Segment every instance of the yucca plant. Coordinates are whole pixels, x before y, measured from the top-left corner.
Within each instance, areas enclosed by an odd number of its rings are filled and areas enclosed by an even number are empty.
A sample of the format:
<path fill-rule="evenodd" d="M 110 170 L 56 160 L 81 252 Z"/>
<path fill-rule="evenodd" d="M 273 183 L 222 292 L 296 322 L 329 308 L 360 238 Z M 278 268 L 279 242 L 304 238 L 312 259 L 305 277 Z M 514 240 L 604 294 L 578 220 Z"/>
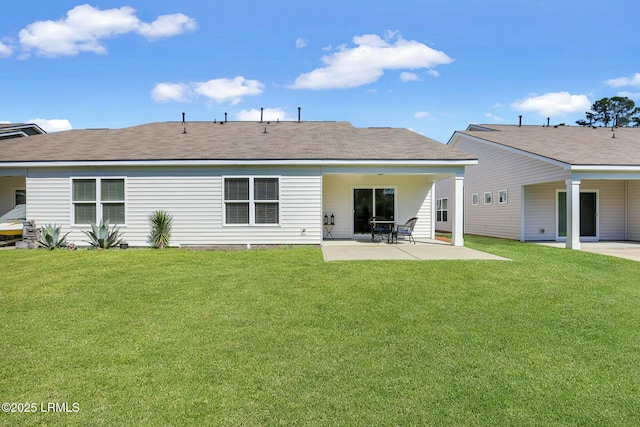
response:
<path fill-rule="evenodd" d="M 109 220 L 101 221 L 100 224 L 90 223 L 92 230 L 90 231 L 83 231 L 84 234 L 88 236 L 90 240 L 88 242 L 92 249 L 108 249 L 118 245 L 122 236 L 122 234 L 119 229 L 114 225 L 110 230 L 109 225 Z"/>
<path fill-rule="evenodd" d="M 161 249 L 167 246 L 170 240 L 172 228 L 173 217 L 165 211 L 157 210 L 150 214 L 148 218 L 151 227 L 151 231 L 149 237 L 149 242 L 154 246 Z"/>
<path fill-rule="evenodd" d="M 40 240 L 37 242 L 39 247 L 44 248 L 51 250 L 58 248 L 63 248 L 67 246 L 66 237 L 69 233 L 67 233 L 61 237 L 61 226 L 59 226 L 48 224 L 41 228 L 40 236 Z"/>

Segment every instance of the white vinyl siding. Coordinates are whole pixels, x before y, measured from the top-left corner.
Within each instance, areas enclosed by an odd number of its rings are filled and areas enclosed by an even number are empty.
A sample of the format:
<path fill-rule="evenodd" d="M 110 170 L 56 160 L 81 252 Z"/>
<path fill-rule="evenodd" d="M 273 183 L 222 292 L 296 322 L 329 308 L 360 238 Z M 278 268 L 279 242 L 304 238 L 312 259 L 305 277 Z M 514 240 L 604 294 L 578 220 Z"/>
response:
<path fill-rule="evenodd" d="M 119 228 L 124 232 L 123 238 L 131 245 L 137 246 L 146 245 L 149 229 L 148 215 L 156 210 L 165 210 L 174 217 L 171 245 L 233 245 L 262 244 L 320 244 L 322 239 L 321 208 L 322 179 L 318 170 L 279 170 L 279 222 L 276 226 L 262 227 L 239 225 L 231 227 L 224 226 L 223 176 L 232 176 L 234 169 L 186 168 L 124 168 L 100 171 L 104 178 L 126 176 L 126 225 Z M 81 232 L 86 226 L 71 226 L 72 209 L 71 196 L 71 178 L 90 178 L 89 170 L 77 170 L 63 172 L 39 170 L 32 171 L 27 179 L 27 190 L 29 195 L 28 216 L 42 226 L 47 223 L 62 225 L 64 232 L 72 231 L 67 240 L 81 245 L 87 238 Z M 264 171 L 259 168 L 242 171 L 259 178 Z"/>
<path fill-rule="evenodd" d="M 478 165 L 467 166 L 465 170 L 465 204 L 464 212 L 465 218 L 465 233 L 491 236 L 519 240 L 521 236 L 521 226 L 522 220 L 521 201 L 522 187 L 529 184 L 563 180 L 568 177 L 569 173 L 558 166 L 517 153 L 505 150 L 462 136 L 453 146 L 478 157 L 479 161 Z M 499 203 L 499 191 L 507 191 L 508 203 Z M 484 195 L 487 191 L 493 195 L 491 204 L 485 204 Z M 478 194 L 480 199 L 477 205 L 472 204 L 472 194 Z M 525 208 L 528 217 L 530 207 L 528 203 Z"/>
<path fill-rule="evenodd" d="M 557 192 L 567 190 L 563 181 L 558 182 L 528 186 L 524 188 L 525 196 L 524 204 L 525 206 L 525 224 L 524 236 L 526 241 L 543 241 L 556 240 L 557 230 L 557 204 L 556 202 Z"/>
<path fill-rule="evenodd" d="M 610 180 L 584 180 L 581 185 L 581 189 L 592 189 L 597 190 L 598 194 L 598 208 L 599 240 L 625 240 L 625 188 L 624 181 Z"/>
<path fill-rule="evenodd" d="M 525 187 L 525 240 L 533 241 L 540 240 L 555 240 L 557 235 L 557 192 L 566 191 L 566 185 L 564 181 L 530 186 Z M 598 219 L 598 236 L 600 240 L 625 240 L 625 220 L 624 181 L 612 180 L 582 180 L 581 185 L 581 192 L 592 191 L 597 193 Z"/>

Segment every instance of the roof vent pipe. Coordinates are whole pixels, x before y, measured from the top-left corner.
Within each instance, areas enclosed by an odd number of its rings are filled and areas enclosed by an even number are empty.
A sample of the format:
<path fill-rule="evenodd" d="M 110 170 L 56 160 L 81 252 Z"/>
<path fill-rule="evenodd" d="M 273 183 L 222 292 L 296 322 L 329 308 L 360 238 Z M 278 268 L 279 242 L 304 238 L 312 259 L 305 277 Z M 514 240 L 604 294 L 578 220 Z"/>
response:
<path fill-rule="evenodd" d="M 522 115 L 519 115 L 519 127 L 523 126 L 522 125 Z"/>
<path fill-rule="evenodd" d="M 182 112 L 182 118 L 183 130 L 183 134 L 187 134 L 185 119 L 185 112 Z"/>
<path fill-rule="evenodd" d="M 298 107 L 298 123 L 302 122 L 301 121 L 301 107 Z"/>
<path fill-rule="evenodd" d="M 260 113 L 260 123 L 264 122 L 263 121 L 263 109 L 261 106 Z"/>
<path fill-rule="evenodd" d="M 227 120 L 227 112 L 225 112 L 224 114 L 225 118 L 224 121 L 226 124 Z"/>

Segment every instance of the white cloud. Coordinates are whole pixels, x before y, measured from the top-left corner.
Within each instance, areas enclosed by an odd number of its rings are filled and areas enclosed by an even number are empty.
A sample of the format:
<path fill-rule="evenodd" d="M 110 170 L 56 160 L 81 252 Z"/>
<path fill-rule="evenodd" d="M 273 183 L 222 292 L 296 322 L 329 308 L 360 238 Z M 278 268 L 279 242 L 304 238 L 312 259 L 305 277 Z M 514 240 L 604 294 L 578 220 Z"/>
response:
<path fill-rule="evenodd" d="M 135 9 L 127 6 L 116 9 L 101 10 L 85 4 L 69 10 L 65 18 L 55 21 L 50 20 L 33 22 L 19 32 L 19 39 L 25 58 L 33 50 L 39 55 L 50 57 L 76 55 L 82 52 L 92 52 L 98 54 L 104 54 L 107 50 L 103 40 L 120 35 L 135 32 L 150 40 L 154 40 L 179 34 L 196 28 L 196 21 L 182 14 L 164 15 L 159 17 L 152 23 L 144 23 L 135 16 Z"/>
<path fill-rule="evenodd" d="M 29 123 L 33 123 L 37 125 L 48 133 L 69 130 L 73 128 L 69 120 L 65 119 L 51 119 L 35 118 L 28 121 Z"/>
<path fill-rule="evenodd" d="M 298 38 L 295 43 L 296 48 L 301 49 L 299 48 L 304 48 L 308 46 L 308 40 L 303 38 Z"/>
<path fill-rule="evenodd" d="M 0 58 L 4 58 L 8 57 L 12 55 L 14 49 L 11 46 L 0 41 Z"/>
<path fill-rule="evenodd" d="M 417 74 L 409 72 L 401 72 L 400 74 L 400 78 L 402 82 L 419 81 L 420 81 L 420 77 Z"/>
<path fill-rule="evenodd" d="M 245 96 L 256 96 L 262 94 L 265 85 L 256 80 L 248 80 L 241 76 L 238 76 L 232 79 L 223 78 L 219 79 L 214 79 L 204 82 L 192 82 L 188 84 L 180 83 L 169 83 L 167 82 L 159 83 L 152 89 L 151 94 L 152 99 L 156 102 L 162 103 L 167 102 L 187 102 L 199 96 L 203 96 L 212 100 L 218 103 L 223 103 L 227 102 L 233 105 L 240 103 Z"/>
<path fill-rule="evenodd" d="M 555 92 L 537 96 L 533 95 L 527 98 L 513 102 L 510 107 L 520 111 L 525 111 L 536 112 L 545 117 L 561 117 L 573 113 L 588 111 L 592 104 L 586 95 L 572 95 L 567 92 Z"/>
<path fill-rule="evenodd" d="M 301 74 L 290 88 L 295 89 L 317 89 L 352 88 L 375 82 L 383 75 L 385 70 L 418 69 L 431 69 L 436 66 L 450 64 L 453 60 L 443 52 L 435 50 L 420 42 L 404 40 L 394 32 L 387 32 L 385 39 L 373 34 L 366 34 L 354 37 L 353 41 L 356 47 L 350 48 L 344 45 L 339 46 L 336 51 L 321 58 L 326 67 L 316 69 L 308 73 Z"/>
<path fill-rule="evenodd" d="M 419 111 L 414 114 L 414 117 L 420 119 L 425 119 L 429 121 L 433 121 L 434 119 L 431 113 L 423 111 Z"/>
<path fill-rule="evenodd" d="M 162 38 L 179 35 L 187 31 L 196 29 L 197 25 L 195 20 L 181 13 L 177 13 L 178 14 L 164 15 L 160 16 L 150 24 L 145 23 L 141 23 L 137 31 L 144 37 L 150 40 L 156 40 Z"/>
<path fill-rule="evenodd" d="M 171 102 L 188 102 L 190 95 L 190 91 L 189 86 L 179 83 L 158 83 L 151 92 L 151 96 L 153 100 L 160 103 Z"/>
<path fill-rule="evenodd" d="M 606 80 L 604 83 L 612 87 L 623 87 L 627 86 L 640 87 L 640 73 L 636 73 L 631 76 L 627 77 L 622 77 Z"/>
<path fill-rule="evenodd" d="M 237 104 L 242 101 L 242 97 L 260 95 L 264 89 L 264 85 L 256 80 L 248 80 L 241 76 L 238 76 L 232 79 L 213 79 L 206 82 L 201 82 L 191 83 L 195 93 L 202 95 L 218 103 L 229 102 L 233 105 Z"/>
<path fill-rule="evenodd" d="M 288 121 L 297 120 L 292 117 L 288 116 L 286 112 L 280 108 L 263 108 L 262 115 L 263 121 Z M 261 111 L 257 109 L 252 109 L 250 110 L 242 110 L 236 115 L 236 119 L 242 121 L 259 121 L 260 119 Z"/>
<path fill-rule="evenodd" d="M 636 101 L 640 101 L 640 92 L 636 92 L 622 91 L 617 94 L 617 96 L 623 97 L 627 97 L 628 98 Z"/>
<path fill-rule="evenodd" d="M 487 113 L 486 112 L 485 117 L 494 122 L 503 122 L 504 120 L 503 118 L 498 116 L 491 113 Z"/>

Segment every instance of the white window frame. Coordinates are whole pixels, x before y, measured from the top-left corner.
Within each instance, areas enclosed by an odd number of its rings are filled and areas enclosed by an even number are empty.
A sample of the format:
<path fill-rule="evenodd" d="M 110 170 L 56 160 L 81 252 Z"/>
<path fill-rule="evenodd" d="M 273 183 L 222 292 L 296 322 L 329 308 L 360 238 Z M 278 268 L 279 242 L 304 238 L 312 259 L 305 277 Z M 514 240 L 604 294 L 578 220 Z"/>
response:
<path fill-rule="evenodd" d="M 448 222 L 448 198 L 440 198 L 436 200 L 436 221 L 439 222 Z M 443 201 L 446 201 L 447 208 L 443 208 Z M 440 214 L 440 220 L 438 220 L 438 214 Z M 445 217 L 446 215 L 446 219 L 442 219 Z"/>
<path fill-rule="evenodd" d="M 127 192 L 128 184 L 126 176 L 75 176 L 70 178 L 70 224 L 75 227 L 86 227 L 90 224 L 75 223 L 75 210 L 74 208 L 76 203 L 96 203 L 96 217 L 94 220 L 95 223 L 100 223 L 102 219 L 103 204 L 108 204 L 123 203 L 124 207 L 125 223 L 110 223 L 110 226 L 116 225 L 119 227 L 126 227 L 129 216 L 127 211 L 128 201 Z M 73 199 L 73 182 L 76 180 L 95 180 L 96 186 L 96 198 L 95 202 L 89 201 L 81 201 L 75 202 Z M 124 200 L 120 201 L 111 201 L 103 202 L 101 199 L 101 182 L 103 179 L 108 180 L 123 180 L 124 190 Z"/>
<path fill-rule="evenodd" d="M 498 200 L 499 204 L 507 204 L 508 202 L 508 191 L 506 190 L 500 190 L 499 193 Z"/>
<path fill-rule="evenodd" d="M 477 193 L 473 193 L 472 196 L 471 204 L 474 205 L 474 206 L 479 204 L 479 194 Z"/>
<path fill-rule="evenodd" d="M 491 205 L 492 203 L 492 192 L 489 191 L 484 193 L 484 204 L 487 205 Z"/>
<path fill-rule="evenodd" d="M 245 227 L 249 226 L 254 227 L 276 227 L 280 226 L 281 218 L 281 186 L 282 180 L 281 176 L 263 175 L 229 175 L 227 176 L 222 176 L 222 206 L 223 226 L 228 227 Z M 225 198 L 225 183 L 227 179 L 249 179 L 249 199 L 241 201 L 227 201 Z M 278 183 L 278 200 L 255 200 L 254 183 L 256 179 L 277 179 Z M 226 212 L 226 206 L 227 202 L 232 203 L 249 203 L 249 223 L 227 223 Z M 278 209 L 278 223 L 256 223 L 255 216 L 255 205 L 261 203 L 277 203 Z"/>

